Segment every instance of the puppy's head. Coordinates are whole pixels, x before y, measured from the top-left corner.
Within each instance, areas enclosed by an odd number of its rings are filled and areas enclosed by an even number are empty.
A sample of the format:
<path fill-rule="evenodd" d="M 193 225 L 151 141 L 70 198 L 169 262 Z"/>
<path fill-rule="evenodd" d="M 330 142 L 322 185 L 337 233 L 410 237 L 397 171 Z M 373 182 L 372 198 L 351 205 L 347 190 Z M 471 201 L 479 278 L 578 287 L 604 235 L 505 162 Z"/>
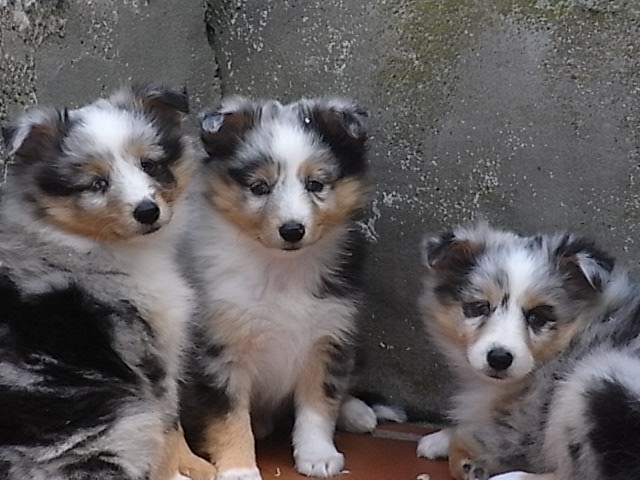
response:
<path fill-rule="evenodd" d="M 180 131 L 181 115 L 188 110 L 186 93 L 162 87 L 145 86 L 122 88 L 110 97 L 74 110 L 35 109 L 27 113 L 12 127 L 2 130 L 13 157 L 9 167 L 8 191 L 12 198 L 13 205 L 31 218 L 68 233 L 103 241 L 120 241 L 151 233 L 165 226 L 172 217 L 174 204 L 188 182 L 193 166 L 191 147 Z"/>
<path fill-rule="evenodd" d="M 613 260 L 586 240 L 569 235 L 555 236 L 520 237 L 512 233 L 494 230 L 483 223 L 467 228 L 460 228 L 424 242 L 423 251 L 426 267 L 424 290 L 420 301 L 422 315 L 427 328 L 446 353 L 460 367 L 471 370 L 484 378 L 499 381 L 519 380 L 531 373 L 535 368 L 560 354 L 576 334 L 593 315 L 588 315 L 602 299 L 602 290 L 609 278 L 613 267 Z"/>
<path fill-rule="evenodd" d="M 253 102 L 239 97 L 224 102 L 221 107 L 201 116 L 201 137 L 208 156 L 206 167 L 207 183 L 206 196 L 212 207 L 243 234 L 259 242 L 268 249 L 291 251 L 311 245 L 337 228 L 346 226 L 367 200 L 365 147 L 366 135 L 364 125 L 365 111 L 349 101 L 330 99 L 306 99 L 285 106 L 276 101 Z"/>

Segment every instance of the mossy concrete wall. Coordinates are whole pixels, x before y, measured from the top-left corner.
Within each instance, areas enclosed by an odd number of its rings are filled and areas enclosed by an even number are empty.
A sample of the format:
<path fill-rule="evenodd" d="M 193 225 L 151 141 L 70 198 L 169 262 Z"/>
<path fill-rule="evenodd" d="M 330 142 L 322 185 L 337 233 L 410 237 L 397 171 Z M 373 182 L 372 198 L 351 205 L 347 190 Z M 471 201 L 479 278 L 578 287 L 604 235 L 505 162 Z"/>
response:
<path fill-rule="evenodd" d="M 287 100 L 303 96 L 333 94 L 354 97 L 369 110 L 370 155 L 375 191 L 361 226 L 368 239 L 371 254 L 366 269 L 366 305 L 362 316 L 369 361 L 360 385 L 406 405 L 419 419 L 439 420 L 451 384 L 444 364 L 426 340 L 416 310 L 421 271 L 418 244 L 423 235 L 479 215 L 503 226 L 527 232 L 567 229 L 590 235 L 638 272 L 640 255 L 638 183 L 640 179 L 640 2 L 625 0 L 457 0 L 0 0 L 0 121 L 15 117 L 23 106 L 38 103 L 74 106 L 127 81 L 159 80 L 188 86 L 194 113 L 225 95 L 238 94 Z"/>
<path fill-rule="evenodd" d="M 640 259 L 639 213 L 640 145 L 640 2 L 617 0 L 483 0 L 375 0 L 359 1 L 337 0 L 208 0 L 210 35 L 219 62 L 222 93 L 277 97 L 286 100 L 305 95 L 341 94 L 354 97 L 370 111 L 370 158 L 376 190 L 362 227 L 370 241 L 371 256 L 367 265 L 366 306 L 363 318 L 370 360 L 361 385 L 407 405 L 419 418 L 438 420 L 451 384 L 441 358 L 426 341 L 416 310 L 421 270 L 418 246 L 423 235 L 480 215 L 503 226 L 525 232 L 568 229 L 591 236 L 636 270 Z"/>

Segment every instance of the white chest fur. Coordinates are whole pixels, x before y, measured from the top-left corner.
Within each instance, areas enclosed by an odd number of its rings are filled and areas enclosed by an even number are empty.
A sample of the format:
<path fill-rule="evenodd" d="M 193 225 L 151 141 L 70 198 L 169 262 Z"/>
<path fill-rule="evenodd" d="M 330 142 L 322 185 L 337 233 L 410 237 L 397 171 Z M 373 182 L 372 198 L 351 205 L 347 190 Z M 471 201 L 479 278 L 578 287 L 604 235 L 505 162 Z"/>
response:
<path fill-rule="evenodd" d="M 352 330 L 355 305 L 351 300 L 318 295 L 323 275 L 335 259 L 335 249 L 327 249 L 328 245 L 316 245 L 297 252 L 271 252 L 241 239 L 227 237 L 210 243 L 211 247 L 199 252 L 198 260 L 206 290 L 209 332 L 215 342 L 226 347 L 226 358 L 219 360 L 234 367 L 226 373 L 231 390 L 237 389 L 256 398 L 259 391 L 260 403 L 273 405 L 290 393 L 317 343 L 328 338 L 340 339 Z M 213 367 L 220 375 L 220 364 Z"/>

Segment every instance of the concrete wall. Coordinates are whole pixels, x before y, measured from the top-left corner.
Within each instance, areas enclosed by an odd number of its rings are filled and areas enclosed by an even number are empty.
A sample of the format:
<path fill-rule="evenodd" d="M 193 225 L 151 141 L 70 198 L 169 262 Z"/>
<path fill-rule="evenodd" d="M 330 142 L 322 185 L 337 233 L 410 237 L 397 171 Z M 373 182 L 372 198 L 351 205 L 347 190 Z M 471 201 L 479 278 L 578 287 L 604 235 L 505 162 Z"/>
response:
<path fill-rule="evenodd" d="M 446 402 L 447 373 L 439 358 L 425 340 L 414 306 L 419 290 L 420 261 L 416 248 L 422 235 L 481 214 L 496 223 L 523 231 L 569 229 L 590 235 L 637 271 L 640 247 L 637 235 L 640 201 L 637 184 L 640 179 L 640 2 L 620 0 L 485 0 L 209 0 L 204 4 L 198 0 L 16 1 L 0 0 L 0 55 L 0 119 L 13 114 L 23 105 L 37 102 L 77 104 L 129 79 L 158 79 L 189 85 L 195 111 L 224 95 L 236 93 L 289 100 L 304 95 L 338 94 L 354 97 L 370 111 L 370 156 L 376 191 L 362 226 L 370 241 L 371 257 L 367 266 L 367 307 L 362 316 L 370 359 L 361 385 L 407 405 L 417 418 L 437 420 Z"/>

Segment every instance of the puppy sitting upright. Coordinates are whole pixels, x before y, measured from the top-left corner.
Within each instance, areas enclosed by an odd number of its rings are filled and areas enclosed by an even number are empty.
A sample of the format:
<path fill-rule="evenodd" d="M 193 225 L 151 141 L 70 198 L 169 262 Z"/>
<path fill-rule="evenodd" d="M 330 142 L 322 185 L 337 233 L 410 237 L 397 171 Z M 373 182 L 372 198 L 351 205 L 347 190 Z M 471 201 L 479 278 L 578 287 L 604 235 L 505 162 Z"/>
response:
<path fill-rule="evenodd" d="M 203 302 L 196 324 L 190 377 L 183 396 L 183 422 L 188 441 L 217 465 L 220 479 L 260 479 L 254 455 L 254 437 L 270 433 L 274 417 L 285 403 L 292 400 L 295 410 L 293 444 L 296 469 L 306 475 L 326 477 L 339 473 L 344 465 L 343 455 L 336 450 L 333 440 L 334 428 L 342 404 L 354 430 L 372 430 L 377 420 L 371 408 L 346 394 L 354 361 L 352 342 L 356 327 L 354 317 L 360 295 L 359 280 L 362 253 L 354 219 L 367 199 L 364 114 L 360 108 L 343 100 L 303 100 L 285 105 L 275 101 L 254 102 L 236 97 L 202 118 L 202 139 L 209 156 L 203 172 L 203 210 L 192 232 L 189 256 Z"/>
<path fill-rule="evenodd" d="M 0 477 L 4 479 L 161 479 L 174 474 L 180 461 L 185 473 L 215 474 L 211 467 L 188 452 L 179 428 L 177 386 L 182 342 L 193 299 L 173 260 L 173 240 L 180 226 L 184 190 L 190 178 L 194 161 L 193 148 L 181 131 L 181 116 L 188 108 L 186 94 L 161 87 L 122 88 L 111 96 L 75 110 L 35 109 L 25 114 L 12 128 L 3 129 L 12 156 L 0 206 Z"/>
<path fill-rule="evenodd" d="M 467 228 L 460 227 L 426 242 L 425 256 L 427 268 L 421 306 L 428 330 L 457 373 L 458 391 L 454 399 L 453 427 L 424 437 L 419 444 L 417 454 L 431 458 L 448 456 L 451 475 L 458 480 L 484 480 L 498 473 L 496 480 L 614 480 L 640 478 L 640 291 L 621 269 L 613 269 L 613 259 L 583 238 L 563 234 L 523 237 L 480 224 Z"/>

